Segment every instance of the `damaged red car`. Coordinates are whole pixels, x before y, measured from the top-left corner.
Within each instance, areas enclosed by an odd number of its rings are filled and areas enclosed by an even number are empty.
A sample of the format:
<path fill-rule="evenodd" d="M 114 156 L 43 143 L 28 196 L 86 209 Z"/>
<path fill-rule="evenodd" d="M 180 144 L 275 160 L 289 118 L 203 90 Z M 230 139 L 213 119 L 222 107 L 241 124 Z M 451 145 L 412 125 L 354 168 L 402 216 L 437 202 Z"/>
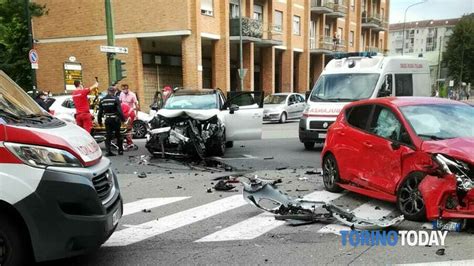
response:
<path fill-rule="evenodd" d="M 326 190 L 333 192 L 339 192 L 345 189 L 371 197 L 395 203 L 407 220 L 432 220 L 440 218 L 449 219 L 454 218 L 473 219 L 474 213 L 474 108 L 466 103 L 436 98 L 402 97 L 388 97 L 355 102 L 345 106 L 335 122 L 330 127 L 322 154 L 323 179 Z"/>

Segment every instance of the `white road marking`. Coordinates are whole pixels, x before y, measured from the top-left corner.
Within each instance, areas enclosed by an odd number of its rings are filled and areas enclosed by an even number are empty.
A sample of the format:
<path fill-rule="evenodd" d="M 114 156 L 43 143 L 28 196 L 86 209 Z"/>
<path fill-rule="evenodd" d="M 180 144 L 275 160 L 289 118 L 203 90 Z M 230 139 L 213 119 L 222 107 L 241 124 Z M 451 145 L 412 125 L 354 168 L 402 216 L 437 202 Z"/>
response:
<path fill-rule="evenodd" d="M 197 242 L 231 241 L 242 240 L 249 240 L 254 239 L 284 224 L 286 221 L 275 220 L 274 215 L 270 213 L 263 213 L 218 231 L 202 238 L 196 241 Z M 309 194 L 304 197 L 305 200 L 329 202 L 340 197 L 345 194 L 332 193 L 325 191 L 316 191 Z"/>
<path fill-rule="evenodd" d="M 384 202 L 377 200 L 372 200 L 364 204 L 353 210 L 353 213 L 358 217 L 362 218 L 379 219 L 391 213 L 395 208 L 393 204 Z M 320 233 L 334 233 L 340 235 L 340 230 L 351 230 L 350 227 L 338 224 L 330 224 L 317 231 Z"/>
<path fill-rule="evenodd" d="M 132 227 L 115 232 L 103 246 L 125 246 L 130 245 L 167 232 L 208 218 L 219 214 L 242 206 L 248 204 L 241 195 L 235 195 L 190 209 L 167 216 L 148 222 L 139 225 L 139 227 Z"/>
<path fill-rule="evenodd" d="M 172 203 L 190 198 L 191 197 L 167 197 L 165 198 L 148 198 L 124 204 L 124 207 L 123 216 L 125 216 L 139 212 L 145 209 L 150 209 L 165 205 Z"/>
<path fill-rule="evenodd" d="M 474 265 L 474 260 L 460 260 L 456 261 L 449 261 L 431 262 L 422 263 L 404 264 L 395 264 L 397 265 L 424 266 L 445 266 L 443 265 L 450 266 L 463 266 Z"/>

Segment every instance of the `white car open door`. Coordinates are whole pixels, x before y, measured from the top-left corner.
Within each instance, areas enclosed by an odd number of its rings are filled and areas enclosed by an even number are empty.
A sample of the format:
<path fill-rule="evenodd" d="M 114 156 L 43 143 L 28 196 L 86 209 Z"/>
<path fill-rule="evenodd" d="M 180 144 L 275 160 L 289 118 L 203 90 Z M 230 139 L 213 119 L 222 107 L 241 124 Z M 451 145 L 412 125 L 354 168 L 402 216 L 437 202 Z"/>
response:
<path fill-rule="evenodd" d="M 263 92 L 231 92 L 227 101 L 223 107 L 222 113 L 226 134 L 226 141 L 251 140 L 261 139 L 262 135 L 263 109 Z"/>

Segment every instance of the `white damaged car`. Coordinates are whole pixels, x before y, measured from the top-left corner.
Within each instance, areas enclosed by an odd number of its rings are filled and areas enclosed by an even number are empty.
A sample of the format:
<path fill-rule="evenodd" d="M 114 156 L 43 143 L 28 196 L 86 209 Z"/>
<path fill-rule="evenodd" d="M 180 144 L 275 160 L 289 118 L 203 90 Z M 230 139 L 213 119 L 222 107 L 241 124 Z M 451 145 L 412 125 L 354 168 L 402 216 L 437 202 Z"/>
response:
<path fill-rule="evenodd" d="M 261 92 L 237 92 L 228 101 L 222 91 L 213 89 L 194 90 L 190 89 L 177 89 L 169 98 L 150 123 L 151 129 L 147 139 L 146 147 L 153 155 L 172 156 L 197 157 L 201 158 L 212 155 L 220 156 L 224 154 L 227 147 L 233 147 L 233 141 L 261 139 L 262 132 L 263 108 Z"/>

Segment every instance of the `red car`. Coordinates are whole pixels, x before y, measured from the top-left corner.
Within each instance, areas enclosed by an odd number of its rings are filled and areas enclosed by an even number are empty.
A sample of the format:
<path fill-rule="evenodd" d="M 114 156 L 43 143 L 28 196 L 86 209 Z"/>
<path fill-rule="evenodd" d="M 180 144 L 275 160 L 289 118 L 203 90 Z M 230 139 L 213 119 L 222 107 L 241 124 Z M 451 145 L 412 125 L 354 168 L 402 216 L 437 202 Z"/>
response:
<path fill-rule="evenodd" d="M 439 218 L 474 218 L 474 153 L 474 108 L 468 104 L 439 98 L 397 97 L 389 97 L 355 102 L 345 106 L 334 123 L 330 127 L 322 154 L 323 179 L 326 190 L 337 193 L 345 189 L 371 197 L 396 203 L 399 210 L 408 220 L 433 220 Z"/>

